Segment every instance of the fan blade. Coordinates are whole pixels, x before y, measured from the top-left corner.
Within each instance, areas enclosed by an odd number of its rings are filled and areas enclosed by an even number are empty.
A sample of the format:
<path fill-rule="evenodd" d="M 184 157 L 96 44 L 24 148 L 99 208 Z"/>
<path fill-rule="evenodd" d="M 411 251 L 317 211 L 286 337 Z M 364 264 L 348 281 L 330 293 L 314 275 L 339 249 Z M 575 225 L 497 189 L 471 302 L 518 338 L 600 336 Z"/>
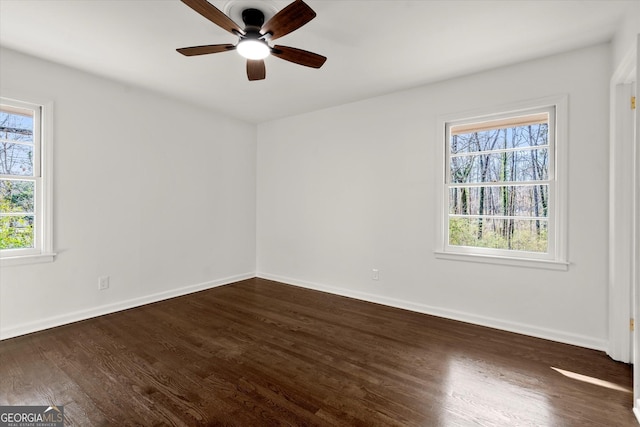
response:
<path fill-rule="evenodd" d="M 275 45 L 271 50 L 271 54 L 280 58 L 297 64 L 319 69 L 325 62 L 327 58 L 321 55 L 295 48 Z"/>
<path fill-rule="evenodd" d="M 182 2 L 201 15 L 223 29 L 235 35 L 240 34 L 244 34 L 244 31 L 230 18 L 221 11 L 207 1 L 205 0 L 182 0 Z"/>
<path fill-rule="evenodd" d="M 287 34 L 303 26 L 315 17 L 316 13 L 305 3 L 301 0 L 296 0 L 280 11 L 275 15 L 266 23 L 262 27 L 260 31 L 263 34 L 271 33 L 270 39 L 274 40 Z"/>
<path fill-rule="evenodd" d="M 247 59 L 247 76 L 250 81 L 259 80 L 265 79 L 266 75 L 266 70 L 264 60 L 251 60 Z"/>
<path fill-rule="evenodd" d="M 235 50 L 236 46 L 232 44 L 218 44 L 214 45 L 209 45 L 190 47 L 175 49 L 180 53 L 186 56 L 192 56 L 224 52 L 228 51 Z"/>

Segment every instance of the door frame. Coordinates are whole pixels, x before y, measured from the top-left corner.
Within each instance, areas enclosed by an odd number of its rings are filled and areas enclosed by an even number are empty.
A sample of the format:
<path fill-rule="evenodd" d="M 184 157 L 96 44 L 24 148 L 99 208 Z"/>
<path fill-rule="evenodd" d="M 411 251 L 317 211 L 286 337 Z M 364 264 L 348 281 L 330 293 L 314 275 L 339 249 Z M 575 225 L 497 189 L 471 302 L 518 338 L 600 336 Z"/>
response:
<path fill-rule="evenodd" d="M 631 300 L 633 303 L 633 315 L 635 320 L 640 313 L 640 261 L 637 260 L 640 253 L 640 128 L 640 109 L 636 105 L 635 112 L 634 141 L 635 156 L 634 173 L 635 196 L 634 217 L 634 225 L 633 234 L 634 238 L 633 253 L 633 282 Z M 633 353 L 632 360 L 634 365 L 633 376 L 633 381 L 634 401 L 633 410 L 640 423 L 640 327 L 635 327 L 633 333 Z M 638 34 L 635 43 L 635 62 L 635 92 L 636 100 L 640 99 L 638 96 L 640 84 L 640 34 Z"/>
<path fill-rule="evenodd" d="M 635 318 L 633 297 L 636 280 L 637 265 L 635 254 L 638 239 L 636 229 L 636 223 L 638 219 L 636 205 L 637 183 L 637 167 L 633 123 L 633 112 L 630 107 L 630 98 L 633 94 L 633 83 L 636 79 L 637 61 L 635 45 L 628 53 L 612 77 L 610 84 L 610 145 L 609 168 L 609 258 L 608 267 L 609 305 L 608 309 L 609 323 L 609 339 L 607 353 L 615 360 L 629 363 L 633 361 L 633 337 L 630 327 L 630 319 Z"/>

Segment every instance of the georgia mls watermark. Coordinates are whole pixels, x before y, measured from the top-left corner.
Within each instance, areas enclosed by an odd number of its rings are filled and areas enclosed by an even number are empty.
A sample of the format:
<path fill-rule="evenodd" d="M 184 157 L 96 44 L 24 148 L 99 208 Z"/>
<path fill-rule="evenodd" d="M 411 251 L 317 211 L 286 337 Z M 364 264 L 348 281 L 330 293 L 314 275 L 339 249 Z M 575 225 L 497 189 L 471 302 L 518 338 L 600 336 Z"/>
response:
<path fill-rule="evenodd" d="M 62 405 L 58 406 L 8 406 L 0 405 L 0 427 L 64 427 L 64 408 Z"/>

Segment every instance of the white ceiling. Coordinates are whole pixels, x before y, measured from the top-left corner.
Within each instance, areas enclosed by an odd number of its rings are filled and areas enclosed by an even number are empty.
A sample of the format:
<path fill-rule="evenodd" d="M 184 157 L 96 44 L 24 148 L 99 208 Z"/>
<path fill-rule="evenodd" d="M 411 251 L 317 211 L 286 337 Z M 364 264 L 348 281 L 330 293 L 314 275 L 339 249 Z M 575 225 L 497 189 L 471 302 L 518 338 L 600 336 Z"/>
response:
<path fill-rule="evenodd" d="M 453 77 L 611 40 L 618 23 L 635 1 L 598 0 L 574 1 L 552 0 L 445 1 L 425 0 L 304 0 L 318 13 L 316 18 L 298 30 L 278 40 L 277 44 L 300 48 L 327 56 L 328 60 L 321 69 L 311 69 L 272 57 L 266 58 L 267 80 L 248 82 L 243 60 L 234 52 L 186 58 L 176 52 L 175 48 L 207 44 L 236 43 L 236 38 L 207 20 L 177 0 L 0 0 L 0 45 L 195 103 L 243 120 L 256 123 L 354 101 Z M 293 0 L 265 0 L 281 9 Z M 229 0 L 209 0 L 223 11 Z"/>

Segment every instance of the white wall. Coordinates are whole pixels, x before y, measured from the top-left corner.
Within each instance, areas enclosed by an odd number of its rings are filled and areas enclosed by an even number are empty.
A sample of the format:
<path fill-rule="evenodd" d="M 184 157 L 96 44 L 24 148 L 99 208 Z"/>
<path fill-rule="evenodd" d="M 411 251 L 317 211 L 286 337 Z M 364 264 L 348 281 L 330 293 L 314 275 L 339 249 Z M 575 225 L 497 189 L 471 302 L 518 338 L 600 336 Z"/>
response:
<path fill-rule="evenodd" d="M 256 130 L 254 126 L 147 92 L 5 49 L 0 52 L 0 96 L 47 99 L 55 102 L 54 143 L 54 249 L 59 253 L 54 263 L 2 267 L 0 274 L 0 336 L 4 338 L 59 324 L 253 276 L 255 271 Z M 99 275 L 110 275 L 110 290 L 98 292 L 97 285 Z"/>
<path fill-rule="evenodd" d="M 629 3 L 629 9 L 622 20 L 619 24 L 613 42 L 613 47 L 612 62 L 614 66 L 614 71 L 628 59 L 628 55 L 635 56 L 635 48 L 636 40 L 640 32 L 640 1 Z"/>
<path fill-rule="evenodd" d="M 604 349 L 607 343 L 608 117 L 608 88 L 611 62 L 609 45 L 598 46 L 451 80 L 369 100 L 261 124 L 258 129 L 257 275 L 295 284 L 590 347 Z M 438 182 L 433 171 L 436 160 L 436 116 L 559 94 L 569 94 L 569 148 L 568 253 L 571 264 L 568 272 L 480 264 L 435 259 L 435 189 Z M 380 281 L 371 280 L 372 267 L 380 270 Z"/>

